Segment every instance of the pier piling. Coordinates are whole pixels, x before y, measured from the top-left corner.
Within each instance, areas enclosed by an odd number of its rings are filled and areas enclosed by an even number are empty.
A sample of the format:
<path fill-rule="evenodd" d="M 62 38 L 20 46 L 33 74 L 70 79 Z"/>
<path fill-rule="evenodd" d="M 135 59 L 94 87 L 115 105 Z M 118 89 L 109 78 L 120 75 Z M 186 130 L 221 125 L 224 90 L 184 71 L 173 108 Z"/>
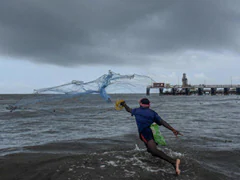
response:
<path fill-rule="evenodd" d="M 224 88 L 224 95 L 229 95 L 229 92 L 230 88 Z"/>
<path fill-rule="evenodd" d="M 185 94 L 188 95 L 190 94 L 190 89 L 189 88 L 185 88 Z"/>
<path fill-rule="evenodd" d="M 177 88 L 176 90 L 176 88 L 172 88 L 172 94 L 175 95 L 176 95 Z"/>
<path fill-rule="evenodd" d="M 236 88 L 236 94 L 239 95 L 240 95 L 240 88 Z"/>
<path fill-rule="evenodd" d="M 163 88 L 159 88 L 159 95 L 162 95 L 163 93 Z"/>
<path fill-rule="evenodd" d="M 146 95 L 150 95 L 150 88 L 146 88 Z"/>
<path fill-rule="evenodd" d="M 216 95 L 216 88 L 211 88 L 211 95 Z"/>

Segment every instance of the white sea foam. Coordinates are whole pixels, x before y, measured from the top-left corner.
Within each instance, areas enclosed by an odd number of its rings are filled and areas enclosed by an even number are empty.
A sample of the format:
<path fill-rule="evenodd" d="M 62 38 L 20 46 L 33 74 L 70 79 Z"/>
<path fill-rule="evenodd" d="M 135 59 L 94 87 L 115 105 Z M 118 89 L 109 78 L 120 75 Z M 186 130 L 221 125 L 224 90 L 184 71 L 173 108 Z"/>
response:
<path fill-rule="evenodd" d="M 117 162 L 111 161 L 106 161 L 107 164 L 115 167 L 118 166 L 116 163 Z"/>
<path fill-rule="evenodd" d="M 173 150 L 168 148 L 164 148 L 163 151 L 169 155 L 173 157 L 184 157 L 184 154 L 179 152 L 173 151 Z"/>

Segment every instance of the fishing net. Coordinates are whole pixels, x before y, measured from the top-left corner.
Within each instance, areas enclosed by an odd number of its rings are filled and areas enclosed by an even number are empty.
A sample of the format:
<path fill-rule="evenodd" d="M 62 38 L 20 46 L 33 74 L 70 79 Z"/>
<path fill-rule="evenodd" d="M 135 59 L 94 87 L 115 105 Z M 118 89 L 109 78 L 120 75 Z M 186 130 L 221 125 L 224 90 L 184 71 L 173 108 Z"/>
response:
<path fill-rule="evenodd" d="M 44 105 L 42 104 L 49 103 L 56 104 L 56 102 L 62 103 L 62 101 L 69 99 L 74 99 L 79 101 L 79 97 L 92 94 L 98 94 L 106 101 L 110 102 L 111 98 L 109 94 L 128 93 L 142 93 L 146 91 L 146 87 L 156 81 L 147 76 L 135 74 L 123 75 L 110 71 L 106 74 L 105 74 L 95 80 L 88 82 L 74 80 L 68 83 L 63 84 L 58 86 L 49 87 L 47 88 L 35 89 L 32 96 L 26 97 L 20 100 L 14 105 L 10 105 L 7 109 L 13 110 L 18 109 L 24 109 L 28 107 L 32 107 L 35 106 L 40 107 Z"/>
<path fill-rule="evenodd" d="M 125 101 L 121 99 L 122 100 L 117 100 L 115 103 L 115 109 L 118 110 L 122 110 L 124 107 L 120 104 Z"/>

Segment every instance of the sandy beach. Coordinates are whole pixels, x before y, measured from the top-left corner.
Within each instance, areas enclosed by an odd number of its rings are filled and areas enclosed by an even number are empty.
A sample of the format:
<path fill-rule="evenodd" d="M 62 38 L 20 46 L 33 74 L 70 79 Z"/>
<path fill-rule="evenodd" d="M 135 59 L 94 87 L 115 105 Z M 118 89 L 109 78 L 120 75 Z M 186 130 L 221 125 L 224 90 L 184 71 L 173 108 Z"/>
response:
<path fill-rule="evenodd" d="M 118 141 L 115 145 L 109 140 L 104 141 L 100 140 L 96 143 L 96 139 L 91 143 L 91 148 L 89 148 L 87 144 L 68 144 L 70 143 L 53 144 L 35 147 L 31 147 L 27 148 L 33 152 L 29 153 L 21 153 L 6 155 L 0 157 L 0 172 L 1 180 L 97 180 L 101 179 L 112 180 L 127 180 L 125 179 L 134 180 L 169 179 L 167 180 L 175 179 L 204 180 L 208 179 L 215 180 L 220 180 L 228 179 L 227 177 L 220 173 L 213 172 L 205 168 L 188 157 L 181 157 L 181 175 L 177 177 L 174 173 L 174 169 L 166 162 L 160 159 L 153 157 L 145 151 L 140 142 L 137 142 L 140 148 L 138 150 L 135 146 L 134 141 Z M 73 150 L 77 147 L 83 147 L 79 149 L 80 154 L 70 153 L 53 153 L 58 147 L 68 147 L 67 146 L 71 145 Z"/>

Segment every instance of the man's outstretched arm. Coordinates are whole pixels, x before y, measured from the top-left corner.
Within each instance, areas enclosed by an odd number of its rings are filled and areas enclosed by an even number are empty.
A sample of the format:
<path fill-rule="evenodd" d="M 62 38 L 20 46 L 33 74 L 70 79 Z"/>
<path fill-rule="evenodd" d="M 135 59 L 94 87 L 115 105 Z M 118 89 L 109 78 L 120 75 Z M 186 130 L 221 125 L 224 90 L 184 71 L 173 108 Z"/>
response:
<path fill-rule="evenodd" d="M 179 135 L 183 135 L 181 133 L 172 127 L 165 121 L 162 119 L 161 118 L 160 125 L 162 125 L 173 132 L 175 135 L 175 136 Z"/>
<path fill-rule="evenodd" d="M 127 112 L 131 113 L 132 111 L 132 110 L 125 102 L 124 100 L 121 104 L 125 109 Z"/>

